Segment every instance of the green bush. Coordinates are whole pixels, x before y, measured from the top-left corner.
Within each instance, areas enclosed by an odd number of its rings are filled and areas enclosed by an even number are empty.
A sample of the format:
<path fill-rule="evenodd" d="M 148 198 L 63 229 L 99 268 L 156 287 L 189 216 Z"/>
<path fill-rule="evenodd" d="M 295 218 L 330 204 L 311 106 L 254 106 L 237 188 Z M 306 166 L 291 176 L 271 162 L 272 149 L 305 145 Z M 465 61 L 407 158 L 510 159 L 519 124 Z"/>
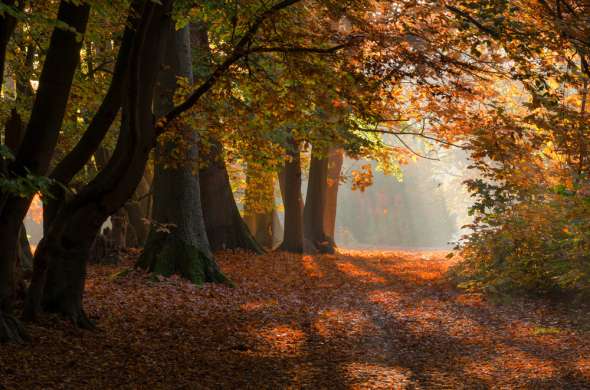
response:
<path fill-rule="evenodd" d="M 497 207 L 479 207 L 478 216 L 472 228 L 474 232 L 464 238 L 458 247 L 464 260 L 450 271 L 460 287 L 482 290 L 493 293 L 509 293 L 524 292 L 538 294 L 543 294 L 567 291 L 586 295 L 590 290 L 590 205 L 589 198 L 580 193 L 564 191 L 561 187 L 550 192 L 529 194 L 524 199 L 499 202 Z M 488 205 L 494 204 L 495 196 L 487 196 Z M 486 198 L 485 191 L 479 191 L 480 199 Z"/>

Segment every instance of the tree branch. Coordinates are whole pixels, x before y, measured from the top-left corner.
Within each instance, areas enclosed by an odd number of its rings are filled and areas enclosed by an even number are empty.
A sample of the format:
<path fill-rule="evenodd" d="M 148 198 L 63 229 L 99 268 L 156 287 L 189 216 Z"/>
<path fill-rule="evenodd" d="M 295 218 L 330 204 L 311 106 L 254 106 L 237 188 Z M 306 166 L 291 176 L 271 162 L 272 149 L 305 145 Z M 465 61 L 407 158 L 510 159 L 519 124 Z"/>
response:
<path fill-rule="evenodd" d="M 311 53 L 326 54 L 333 53 L 349 45 L 350 41 L 346 43 L 327 48 L 307 47 L 299 47 L 295 46 L 289 47 L 256 47 L 248 49 L 244 54 L 259 53 L 267 53 L 271 52 L 288 53 Z"/>
<path fill-rule="evenodd" d="M 404 132 L 406 131 L 398 132 L 381 129 L 367 129 L 359 128 L 360 131 L 375 133 L 388 134 L 396 136 L 396 137 L 406 135 L 416 136 L 436 142 L 445 145 L 455 147 L 461 149 L 466 149 L 465 147 L 460 145 L 434 137 L 430 136 L 420 132 Z"/>
<path fill-rule="evenodd" d="M 496 39 L 500 39 L 501 37 L 499 33 L 495 30 L 484 25 L 470 14 L 456 7 L 449 5 L 444 6 L 454 14 L 468 21 L 474 25 L 480 30 L 488 34 Z"/>
<path fill-rule="evenodd" d="M 261 13 L 254 21 L 239 41 L 230 55 L 219 65 L 215 69 L 203 83 L 190 95 L 181 103 L 175 107 L 160 119 L 157 124 L 157 134 L 162 133 L 168 125 L 186 111 L 196 104 L 197 102 L 216 82 L 233 64 L 248 54 L 248 50 L 244 50 L 251 42 L 259 29 L 265 20 L 279 11 L 303 0 L 283 0 L 267 10 Z"/>

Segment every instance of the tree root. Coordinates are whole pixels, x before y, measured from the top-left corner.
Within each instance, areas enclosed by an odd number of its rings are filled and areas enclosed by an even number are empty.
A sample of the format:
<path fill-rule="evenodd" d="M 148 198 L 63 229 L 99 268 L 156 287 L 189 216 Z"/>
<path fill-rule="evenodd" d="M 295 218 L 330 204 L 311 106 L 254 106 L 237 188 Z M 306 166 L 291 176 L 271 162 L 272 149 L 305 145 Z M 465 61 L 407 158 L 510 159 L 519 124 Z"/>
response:
<path fill-rule="evenodd" d="M 30 337 L 21 322 L 16 318 L 11 315 L 4 313 L 0 312 L 0 343 L 13 342 L 22 344 L 26 342 L 30 341 Z"/>
<path fill-rule="evenodd" d="M 86 330 L 93 331 L 98 330 L 95 322 L 89 319 L 87 315 L 84 310 L 81 308 L 70 314 L 66 316 L 72 323 L 72 324 L 78 328 Z"/>

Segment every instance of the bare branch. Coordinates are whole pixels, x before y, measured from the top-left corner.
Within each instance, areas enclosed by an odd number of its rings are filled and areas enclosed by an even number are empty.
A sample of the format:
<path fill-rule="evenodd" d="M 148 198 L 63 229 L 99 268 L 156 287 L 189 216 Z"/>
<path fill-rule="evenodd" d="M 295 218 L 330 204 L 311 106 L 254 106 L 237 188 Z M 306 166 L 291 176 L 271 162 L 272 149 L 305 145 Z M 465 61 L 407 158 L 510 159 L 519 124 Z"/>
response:
<path fill-rule="evenodd" d="M 422 138 L 426 139 L 445 145 L 455 147 L 461 149 L 466 149 L 466 147 L 444 140 L 431 136 L 426 135 L 422 132 L 405 132 L 407 131 L 398 132 L 387 130 L 375 128 L 376 129 L 369 129 L 359 128 L 360 131 L 375 133 L 388 134 L 396 136 L 396 137 L 406 135 L 416 136 Z"/>
<path fill-rule="evenodd" d="M 294 46 L 290 47 L 254 47 L 248 50 L 247 50 L 246 54 L 255 53 L 267 53 L 271 52 L 288 53 L 311 53 L 326 54 L 333 53 L 349 45 L 349 43 L 346 43 L 335 46 L 327 48 L 307 47 L 298 47 Z"/>

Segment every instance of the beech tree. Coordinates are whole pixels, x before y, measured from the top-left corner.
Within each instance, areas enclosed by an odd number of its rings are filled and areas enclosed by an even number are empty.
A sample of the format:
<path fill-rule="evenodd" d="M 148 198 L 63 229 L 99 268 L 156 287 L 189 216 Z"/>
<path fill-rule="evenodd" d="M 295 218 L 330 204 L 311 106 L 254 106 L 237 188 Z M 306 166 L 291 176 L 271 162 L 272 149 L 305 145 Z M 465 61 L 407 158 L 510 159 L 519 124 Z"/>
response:
<path fill-rule="evenodd" d="M 156 148 L 156 170 L 153 183 L 154 203 L 152 227 L 144 250 L 138 261 L 138 266 L 166 276 L 178 274 L 198 284 L 205 282 L 221 282 L 225 280 L 214 261 L 207 237 L 200 199 L 200 188 L 197 165 L 198 161 L 198 148 L 196 134 L 192 128 L 178 135 L 187 139 L 184 148 L 170 140 Z M 179 77 L 192 84 L 193 80 L 192 67 L 192 58 L 189 25 L 175 32 L 170 30 L 166 50 L 166 54 L 156 94 L 155 114 L 158 118 L 173 108 L 173 99 Z M 182 161 L 171 167 L 167 166 L 165 158 L 174 147 L 186 149 Z"/>
<path fill-rule="evenodd" d="M 133 194 L 142 177 L 157 136 L 168 130 L 172 123 L 195 105 L 199 100 L 231 66 L 252 52 L 279 51 L 284 49 L 250 46 L 262 24 L 283 9 L 298 2 L 294 0 L 280 2 L 256 14 L 223 60 L 213 67 L 208 76 L 180 103 L 159 118 L 152 110 L 155 88 L 167 40 L 163 31 L 167 31 L 172 23 L 171 15 L 172 1 L 157 3 L 138 1 L 131 4 L 127 29 L 123 38 L 111 85 L 122 83 L 123 88 L 111 88 L 78 144 L 63 160 L 75 160 L 67 165 L 67 171 L 75 172 L 76 165 L 83 165 L 97 149 L 120 106 L 122 114 L 117 144 L 109 161 L 96 176 L 69 198 L 61 200 L 48 219 L 50 223 L 35 255 L 33 275 L 27 297 L 24 318 L 33 319 L 43 310 L 59 312 L 67 316 L 79 327 L 92 327 L 82 308 L 86 262 L 92 244 L 104 221 L 123 206 Z M 27 173 L 40 174 L 47 172 L 68 97 L 69 86 L 78 62 L 82 39 L 72 31 L 58 29 L 54 31 L 40 80 L 30 121 L 21 147 L 9 169 L 10 174 L 23 176 Z M 8 270 L 12 268 L 20 223 L 30 200 L 9 194 L 2 210 L 2 222 L 5 227 L 1 240 L 6 243 L 8 256 L 3 263 Z M 64 1 L 57 16 L 67 24 L 75 27 L 78 33 L 82 32 L 88 17 L 90 8 L 87 4 L 73 5 Z M 7 279 L 2 285 L 8 308 L 15 274 L 11 271 L 3 274 Z M 57 54 L 60 58 L 60 83 L 54 84 L 46 80 L 55 72 Z M 34 126 L 45 109 L 50 111 L 41 126 Z M 6 338 L 19 338 L 20 330 L 6 331 Z M 47 142 L 33 142 L 34 135 L 42 129 L 48 129 L 36 141 L 47 139 Z M 10 317 L 10 328 L 18 329 L 17 322 Z M 51 103 L 51 109 L 43 106 Z"/>
<path fill-rule="evenodd" d="M 211 246 L 214 250 L 227 249 L 245 249 L 260 253 L 265 252 L 252 235 L 242 217 L 235 201 L 225 163 L 221 143 L 215 141 L 206 159 L 207 166 L 200 171 L 201 194 L 205 221 L 207 232 Z"/>
<path fill-rule="evenodd" d="M 74 73 L 79 62 L 79 53 L 82 43 L 77 34 L 84 34 L 90 11 L 90 7 L 86 4 L 77 5 L 62 0 L 58 11 L 57 20 L 73 28 L 70 32 L 56 27 L 52 34 L 31 113 L 22 142 L 13 160 L 7 164 L 6 171 L 11 177 L 24 177 L 28 174 L 43 175 L 48 171 L 50 161 L 56 145 L 59 132 L 65 112 Z M 20 340 L 25 337 L 21 328 L 10 314 L 15 286 L 15 263 L 22 221 L 28 209 L 32 196 L 23 197 L 3 190 L 0 213 L 0 251 L 2 255 L 0 262 L 0 339 L 11 339 Z"/>
<path fill-rule="evenodd" d="M 343 151 L 341 148 L 334 147 L 330 149 L 328 156 L 328 169 L 326 181 L 327 181 L 326 200 L 324 219 L 324 231 L 329 244 L 333 247 L 336 247 L 335 236 L 335 232 L 338 198 L 338 193 L 341 177 L 341 172 L 344 158 Z"/>
<path fill-rule="evenodd" d="M 328 163 L 323 153 L 313 150 L 312 181 L 308 195 L 308 229 L 304 228 L 303 200 L 301 194 L 301 150 L 341 146 L 351 156 L 381 156 L 383 161 L 402 158 L 404 147 L 388 145 L 381 136 L 420 136 L 433 140 L 450 139 L 458 133 L 445 127 L 470 97 L 480 64 L 466 61 L 461 49 L 469 46 L 445 31 L 451 11 L 435 3 L 406 4 L 388 3 L 283 0 L 269 5 L 250 0 L 231 8 L 224 3 L 199 4 L 186 0 L 111 2 L 77 2 L 63 1 L 34 6 L 8 0 L 1 2 L 0 39 L 2 70 L 6 62 L 6 46 L 13 30 L 19 32 L 18 19 L 44 20 L 50 37 L 41 48 L 15 49 L 34 75 L 40 69 L 37 89 L 31 92 L 30 116 L 15 117 L 6 130 L 19 120 L 24 123 L 21 144 L 9 154 L 4 148 L 3 180 L 0 197 L 0 338 L 18 340 L 26 336 L 11 312 L 16 284 L 15 267 L 22 221 L 35 192 L 45 193 L 45 232 L 35 254 L 32 278 L 26 299 L 24 317 L 31 321 L 44 311 L 62 313 L 80 327 L 93 328 L 82 307 L 86 265 L 94 241 L 106 220 L 126 207 L 143 179 L 158 137 L 168 138 L 156 150 L 152 235 L 140 264 L 149 270 L 182 273 L 194 281 L 223 281 L 207 248 L 241 248 L 261 250 L 242 219 L 232 193 L 225 159 L 240 146 L 270 145 L 277 166 L 284 165 L 285 239 L 281 248 L 302 253 L 306 236 L 316 245 L 332 249 L 326 215 L 333 221 L 334 206 L 328 214 Z M 207 107 L 204 95 L 227 97 L 243 110 L 276 102 L 277 95 L 284 99 L 282 110 L 266 110 L 247 125 L 259 129 L 260 138 L 239 135 L 242 130 L 223 113 L 236 107 L 206 111 L 208 118 L 201 126 L 193 124 L 200 110 Z M 194 67 L 205 70 L 182 88 L 177 88 L 176 75 L 191 79 L 186 31 L 176 32 L 172 50 L 171 31 L 188 21 L 208 22 L 206 32 L 214 38 L 201 38 L 194 49 L 208 61 Z M 112 49 L 99 48 L 97 35 L 85 41 L 88 21 L 110 12 L 113 20 L 100 19 L 122 33 L 120 39 L 103 39 Z M 186 160 L 207 160 L 197 176 L 186 167 L 170 169 L 162 162 L 169 153 L 182 147 L 176 135 L 187 133 Z M 421 105 L 441 122 L 431 122 L 428 129 L 441 137 L 383 126 L 398 121 L 416 123 L 421 117 L 412 107 Z M 172 207 L 171 198 L 182 199 L 187 219 Z M 100 147 L 110 148 L 108 161 L 97 163 Z M 158 223 L 175 227 L 166 236 L 158 234 Z M 179 251 L 183 254 L 173 266 L 167 253 Z M 108 52 L 104 64 L 95 64 L 100 50 Z M 403 82 L 412 85 L 405 98 L 400 97 Z M 67 137 L 60 142 L 59 133 L 75 134 L 76 143 Z M 169 67 L 164 59 L 183 58 Z M 265 75 L 265 83 L 255 83 L 255 76 Z M 92 164 L 96 171 L 81 179 Z M 19 81 L 21 90 L 31 78 Z M 88 105 L 87 95 L 92 95 L 94 104 Z M 461 71 L 472 73 L 465 81 Z M 220 98 L 217 107 L 227 103 Z"/>

